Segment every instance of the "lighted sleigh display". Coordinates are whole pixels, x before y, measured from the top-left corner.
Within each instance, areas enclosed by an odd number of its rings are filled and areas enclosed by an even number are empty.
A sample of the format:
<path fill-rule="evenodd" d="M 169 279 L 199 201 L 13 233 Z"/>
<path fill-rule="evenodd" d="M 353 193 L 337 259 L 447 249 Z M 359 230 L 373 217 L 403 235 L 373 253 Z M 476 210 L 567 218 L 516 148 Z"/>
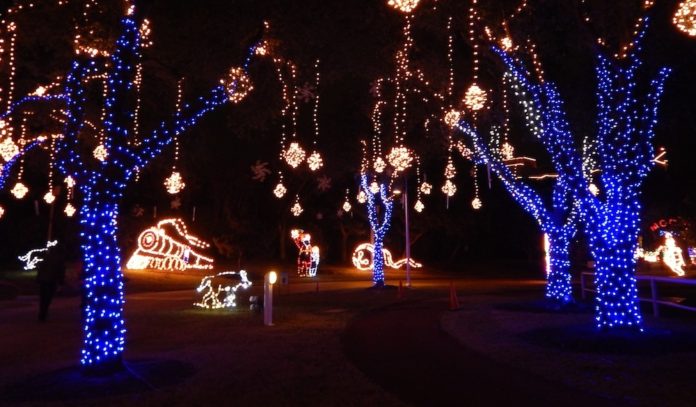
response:
<path fill-rule="evenodd" d="M 370 243 L 362 243 L 355 248 L 353 253 L 352 260 L 354 266 L 362 271 L 372 270 L 373 264 L 374 246 Z M 385 248 L 383 249 L 384 265 L 394 269 L 399 269 L 407 264 L 407 259 L 401 259 L 395 262 L 393 260 L 391 252 Z M 421 268 L 423 265 L 412 258 L 408 260 L 411 268 Z"/>
<path fill-rule="evenodd" d="M 167 219 L 158 222 L 156 226 L 149 228 L 142 232 L 138 238 L 138 247 L 127 262 L 126 268 L 134 270 L 152 269 L 174 271 L 184 271 L 192 269 L 213 269 L 213 259 L 201 254 L 193 249 L 207 249 L 210 245 L 189 234 L 185 224 L 181 219 Z"/>

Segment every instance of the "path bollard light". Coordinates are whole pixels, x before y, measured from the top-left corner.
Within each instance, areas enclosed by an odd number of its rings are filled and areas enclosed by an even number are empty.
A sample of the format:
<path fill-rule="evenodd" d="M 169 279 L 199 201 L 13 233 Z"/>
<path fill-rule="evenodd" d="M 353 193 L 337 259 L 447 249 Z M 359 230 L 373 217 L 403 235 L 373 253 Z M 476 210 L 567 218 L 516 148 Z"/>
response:
<path fill-rule="evenodd" d="M 271 271 L 266 273 L 264 279 L 264 325 L 269 326 L 273 326 L 272 318 L 273 298 L 273 286 L 277 280 L 277 274 L 275 271 Z"/>

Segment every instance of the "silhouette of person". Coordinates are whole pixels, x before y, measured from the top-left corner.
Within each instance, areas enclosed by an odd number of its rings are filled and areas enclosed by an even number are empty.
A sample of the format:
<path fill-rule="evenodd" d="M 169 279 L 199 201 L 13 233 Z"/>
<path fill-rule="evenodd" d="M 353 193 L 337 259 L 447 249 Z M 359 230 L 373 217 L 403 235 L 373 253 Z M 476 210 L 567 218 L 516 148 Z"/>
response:
<path fill-rule="evenodd" d="M 58 286 L 64 283 L 66 269 L 65 268 L 65 261 L 61 245 L 58 243 L 57 245 L 49 248 L 43 261 L 39 263 L 37 273 L 37 281 L 39 285 L 39 314 L 38 319 L 42 322 L 46 320 L 48 313 L 48 309 L 57 290 Z"/>

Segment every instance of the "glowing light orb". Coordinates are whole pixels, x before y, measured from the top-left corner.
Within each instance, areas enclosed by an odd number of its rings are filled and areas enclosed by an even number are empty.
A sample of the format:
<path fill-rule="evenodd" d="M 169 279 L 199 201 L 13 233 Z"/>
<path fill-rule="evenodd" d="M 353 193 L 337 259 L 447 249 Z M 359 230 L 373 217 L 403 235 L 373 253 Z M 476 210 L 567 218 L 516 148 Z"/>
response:
<path fill-rule="evenodd" d="M 504 160 L 509 160 L 513 158 L 514 158 L 514 148 L 510 143 L 506 142 L 501 146 L 500 151 L 501 155 Z"/>
<path fill-rule="evenodd" d="M 183 181 L 183 179 L 180 173 L 175 170 L 169 177 L 164 180 L 164 185 L 168 193 L 173 194 L 177 194 L 183 190 L 186 185 Z"/>
<path fill-rule="evenodd" d="M 307 158 L 307 162 L 310 169 L 310 170 L 315 171 L 319 169 L 323 166 L 323 160 L 320 154 L 320 153 L 315 151 Z"/>
<path fill-rule="evenodd" d="M 423 194 L 428 195 L 430 194 L 432 189 L 432 185 L 431 184 L 427 182 L 423 182 L 420 187 L 420 190 Z"/>
<path fill-rule="evenodd" d="M 240 289 L 248 289 L 252 284 L 247 277 L 247 272 L 240 269 L 239 273 L 230 271 L 221 272 L 214 275 L 205 276 L 201 281 L 196 289 L 196 293 L 203 293 L 201 300 L 193 305 L 201 308 L 208 309 L 233 308 L 236 307 L 236 292 Z M 235 275 L 239 275 L 239 282 L 235 285 L 229 284 L 230 278 Z"/>
<path fill-rule="evenodd" d="M 358 194 L 357 193 L 356 199 L 360 204 L 364 204 L 367 200 L 367 196 L 365 192 L 361 190 Z"/>
<path fill-rule="evenodd" d="M 72 217 L 75 213 L 76 212 L 76 208 L 70 203 L 68 203 L 65 208 L 64 211 L 64 212 L 68 217 Z"/>
<path fill-rule="evenodd" d="M 446 167 L 445 170 L 445 175 L 446 179 L 451 179 L 455 177 L 456 175 L 456 168 L 452 162 L 449 162 Z"/>
<path fill-rule="evenodd" d="M 376 194 L 380 191 L 380 187 L 378 183 L 376 182 L 372 182 L 369 187 L 370 191 L 372 194 Z"/>
<path fill-rule="evenodd" d="M 355 267 L 360 270 L 363 271 L 371 270 L 373 266 L 374 249 L 374 245 L 370 243 L 362 243 L 355 248 L 352 257 L 352 262 Z M 383 248 L 384 265 L 395 269 L 399 269 L 407 263 L 407 259 L 401 259 L 395 262 L 393 260 L 391 252 L 387 249 Z M 411 258 L 409 263 L 412 268 L 421 268 L 422 264 Z"/>
<path fill-rule="evenodd" d="M 420 1 L 421 0 L 388 0 L 388 5 L 402 12 L 406 13 L 410 13 L 416 8 Z"/>
<path fill-rule="evenodd" d="M 287 188 L 281 183 L 283 182 L 279 182 L 274 189 L 273 193 L 277 198 L 281 198 L 286 194 L 287 190 Z"/>
<path fill-rule="evenodd" d="M 464 103 L 467 108 L 472 111 L 476 111 L 480 110 L 484 108 L 487 100 L 487 95 L 486 91 L 481 88 L 476 84 L 474 82 L 468 89 L 465 94 Z"/>
<path fill-rule="evenodd" d="M 414 209 L 419 213 L 423 211 L 425 207 L 422 201 L 418 199 L 414 206 Z"/>
<path fill-rule="evenodd" d="M 194 236 L 189 234 L 185 224 L 181 219 L 166 219 L 156 223 L 158 224 L 145 230 L 138 236 L 138 246 L 126 264 L 126 268 L 136 270 L 151 269 L 184 271 L 190 269 L 213 269 L 213 259 L 196 252 L 193 248 L 207 249 L 210 245 Z"/>
<path fill-rule="evenodd" d="M 456 186 L 452 181 L 448 179 L 442 187 L 441 189 L 443 193 L 444 193 L 449 197 L 451 197 L 455 195 L 457 191 L 457 187 Z"/>
<path fill-rule="evenodd" d="M 413 159 L 410 152 L 408 148 L 401 146 L 399 147 L 394 147 L 390 152 L 387 157 L 388 162 L 393 166 L 396 171 L 400 172 L 405 170 L 410 167 Z"/>
<path fill-rule="evenodd" d="M 13 196 L 18 199 L 21 199 L 25 197 L 29 190 L 28 189 L 22 182 L 17 182 L 10 192 L 11 192 Z"/>
<path fill-rule="evenodd" d="M 352 206 L 348 200 L 347 200 L 343 203 L 342 208 L 344 212 L 349 212 L 352 208 Z"/>
<path fill-rule="evenodd" d="M 48 191 L 43 197 L 44 201 L 48 204 L 50 204 L 54 202 L 56 198 L 56 196 L 51 192 L 53 191 Z"/>
<path fill-rule="evenodd" d="M 100 161 L 105 161 L 108 156 L 108 152 L 106 148 L 103 144 L 99 144 L 93 151 L 93 157 Z"/>
<path fill-rule="evenodd" d="M 238 67 L 232 67 L 229 72 L 226 79 L 221 81 L 226 88 L 229 100 L 235 104 L 240 102 L 254 89 L 251 80 L 242 68 Z"/>
<path fill-rule="evenodd" d="M 471 201 L 473 209 L 477 210 L 481 208 L 482 206 L 482 202 L 478 197 Z"/>
<path fill-rule="evenodd" d="M 461 112 L 453 109 L 451 110 L 445 114 L 444 121 L 449 127 L 453 128 L 459 123 L 461 116 Z"/>
<path fill-rule="evenodd" d="M 0 155 L 6 162 L 11 160 L 15 156 L 19 153 L 19 148 L 10 137 L 8 137 L 0 143 Z"/>
<path fill-rule="evenodd" d="M 686 0 L 679 4 L 679 6 L 673 17 L 673 23 L 676 27 L 678 29 L 684 33 L 692 37 L 696 36 L 696 0 Z"/>
<path fill-rule="evenodd" d="M 383 173 L 386 168 L 387 164 L 381 157 L 377 157 L 374 162 L 373 166 L 374 170 L 378 173 Z"/>
<path fill-rule="evenodd" d="M 1 205 L 0 207 L 0 218 L 2 218 L 5 212 L 4 208 Z"/>
<path fill-rule="evenodd" d="M 283 152 L 283 156 L 288 165 L 289 165 L 293 168 L 297 168 L 304 160 L 306 156 L 305 150 L 296 142 L 292 142 L 288 148 Z"/>

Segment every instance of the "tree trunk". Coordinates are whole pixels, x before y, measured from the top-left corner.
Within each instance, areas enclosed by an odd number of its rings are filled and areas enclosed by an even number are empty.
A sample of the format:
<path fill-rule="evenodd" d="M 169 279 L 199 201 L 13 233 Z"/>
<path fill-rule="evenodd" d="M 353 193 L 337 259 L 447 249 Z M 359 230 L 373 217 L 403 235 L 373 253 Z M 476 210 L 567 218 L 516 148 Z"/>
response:
<path fill-rule="evenodd" d="M 122 367 L 122 358 L 125 342 L 125 322 L 123 318 L 124 294 L 123 277 L 120 264 L 120 251 L 116 239 L 118 203 L 109 197 L 119 195 L 102 192 L 94 192 L 87 194 L 80 212 L 81 235 L 84 281 L 84 292 L 86 307 L 83 313 L 84 323 L 84 339 L 81 362 L 88 374 L 108 374 Z"/>
<path fill-rule="evenodd" d="M 561 305 L 565 305 L 573 302 L 571 281 L 569 248 L 570 244 L 569 240 L 549 234 L 549 273 L 547 277 L 546 294 L 547 298 Z"/>
<path fill-rule="evenodd" d="M 375 233 L 374 236 L 373 266 L 373 282 L 376 287 L 384 287 L 384 264 L 383 243 L 383 239 L 379 237 L 379 234 Z"/>
<path fill-rule="evenodd" d="M 599 329 L 623 327 L 630 327 L 642 329 L 642 318 L 637 297 L 637 283 L 635 278 L 636 262 L 634 255 L 637 245 L 637 240 L 627 236 L 620 236 L 621 240 L 608 243 L 598 237 L 594 239 L 592 252 L 594 257 L 596 270 L 595 281 L 598 293 L 596 297 L 596 319 Z M 611 233 L 605 234 L 612 237 Z"/>

